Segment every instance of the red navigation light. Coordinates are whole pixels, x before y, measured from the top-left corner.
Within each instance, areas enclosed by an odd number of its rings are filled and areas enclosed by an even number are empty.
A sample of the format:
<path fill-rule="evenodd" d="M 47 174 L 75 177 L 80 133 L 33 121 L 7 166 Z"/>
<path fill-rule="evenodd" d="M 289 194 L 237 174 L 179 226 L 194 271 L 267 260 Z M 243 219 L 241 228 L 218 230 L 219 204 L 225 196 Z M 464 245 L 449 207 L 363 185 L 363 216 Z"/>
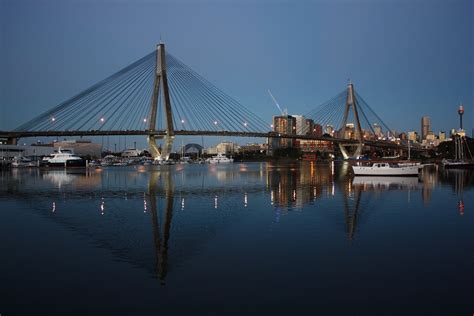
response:
<path fill-rule="evenodd" d="M 463 115 L 464 113 L 464 106 L 462 105 L 460 105 L 458 110 L 458 114 Z"/>

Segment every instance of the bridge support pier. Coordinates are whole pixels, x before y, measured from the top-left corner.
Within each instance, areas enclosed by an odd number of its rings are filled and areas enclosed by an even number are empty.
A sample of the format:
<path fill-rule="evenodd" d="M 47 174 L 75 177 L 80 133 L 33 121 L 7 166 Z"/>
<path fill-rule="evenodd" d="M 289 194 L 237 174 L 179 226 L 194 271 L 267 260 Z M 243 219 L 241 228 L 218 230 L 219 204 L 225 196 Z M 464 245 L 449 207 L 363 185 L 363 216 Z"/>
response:
<path fill-rule="evenodd" d="M 162 137 L 164 141 L 163 147 L 161 151 L 156 142 L 157 137 L 150 134 L 147 139 L 151 153 L 156 160 L 168 160 L 171 152 L 175 135 L 174 131 L 170 98 L 166 68 L 165 51 L 165 45 L 162 43 L 158 43 L 157 48 L 156 69 L 154 81 L 154 86 L 151 104 L 151 108 L 149 122 L 149 131 L 154 132 L 156 128 L 157 110 L 160 93 L 160 88 L 161 84 L 164 107 L 164 110 L 166 118 L 166 135 Z"/>
<path fill-rule="evenodd" d="M 361 156 L 363 147 L 363 133 L 360 122 L 358 112 L 356 100 L 354 92 L 354 88 L 352 83 L 349 83 L 347 90 L 347 95 L 346 102 L 342 124 L 341 130 L 345 132 L 349 111 L 352 107 L 353 112 L 355 121 L 355 136 L 359 142 L 356 144 L 345 144 L 339 143 L 339 147 L 344 159 L 348 159 L 353 158 L 357 159 Z M 355 151 L 351 155 L 346 148 L 347 146 L 356 147 Z"/>

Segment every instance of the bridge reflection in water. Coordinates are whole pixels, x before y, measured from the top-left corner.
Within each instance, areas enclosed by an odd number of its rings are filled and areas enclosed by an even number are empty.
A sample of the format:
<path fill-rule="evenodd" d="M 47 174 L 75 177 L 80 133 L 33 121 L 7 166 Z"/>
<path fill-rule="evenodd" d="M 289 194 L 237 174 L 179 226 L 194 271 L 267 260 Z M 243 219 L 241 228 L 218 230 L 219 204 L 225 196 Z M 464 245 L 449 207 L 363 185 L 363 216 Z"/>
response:
<path fill-rule="evenodd" d="M 366 223 L 364 217 L 380 210 L 378 203 L 387 191 L 405 191 L 408 204 L 418 193 L 418 198 L 428 204 L 433 188 L 437 185 L 450 185 L 459 197 L 459 214 L 464 214 L 463 191 L 474 184 L 473 174 L 468 172 L 440 172 L 434 169 L 426 169 L 420 178 L 379 178 L 351 177 L 349 173 L 350 167 L 347 163 L 330 163 L 326 164 L 306 163 L 283 164 L 275 163 L 235 164 L 226 166 L 191 165 L 187 166 L 135 167 L 85 170 L 13 170 L 2 173 L 0 194 L 29 204 L 30 209 L 81 235 L 100 247 L 108 250 L 120 260 L 148 270 L 164 285 L 170 268 L 188 261 L 223 229 L 231 228 L 234 221 L 248 215 L 245 211 L 259 212 L 269 221 L 284 221 L 284 216 L 294 212 L 322 212 L 337 226 L 342 223 L 341 235 L 353 242 L 361 225 Z M 266 216 L 269 210 L 274 212 L 275 216 Z M 267 205 L 265 209 L 260 209 L 261 204 Z"/>

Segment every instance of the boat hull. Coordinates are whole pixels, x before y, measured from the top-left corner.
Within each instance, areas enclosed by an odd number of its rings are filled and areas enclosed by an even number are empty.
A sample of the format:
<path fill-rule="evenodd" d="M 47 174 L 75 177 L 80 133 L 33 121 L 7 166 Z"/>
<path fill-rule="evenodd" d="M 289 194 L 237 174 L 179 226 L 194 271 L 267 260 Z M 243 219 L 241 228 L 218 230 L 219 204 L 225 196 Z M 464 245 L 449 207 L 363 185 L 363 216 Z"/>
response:
<path fill-rule="evenodd" d="M 86 165 L 86 161 L 84 160 L 68 160 L 67 159 L 66 164 L 63 162 L 47 162 L 43 163 L 43 166 L 50 167 L 85 167 Z"/>
<path fill-rule="evenodd" d="M 355 176 L 387 176 L 402 177 L 406 176 L 408 177 L 413 176 L 418 176 L 420 167 L 418 166 L 403 167 L 393 168 L 382 168 L 372 167 L 356 166 L 352 166 Z"/>

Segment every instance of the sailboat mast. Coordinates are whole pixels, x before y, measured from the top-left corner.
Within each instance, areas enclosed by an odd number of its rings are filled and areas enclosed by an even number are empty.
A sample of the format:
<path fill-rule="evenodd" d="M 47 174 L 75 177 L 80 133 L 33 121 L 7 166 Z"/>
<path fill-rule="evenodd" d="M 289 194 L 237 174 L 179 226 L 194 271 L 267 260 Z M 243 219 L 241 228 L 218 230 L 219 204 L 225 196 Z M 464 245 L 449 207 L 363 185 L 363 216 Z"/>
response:
<path fill-rule="evenodd" d="M 410 148 L 411 150 L 410 143 L 412 141 L 408 140 L 408 160 L 412 159 L 411 158 L 411 151 Z"/>

